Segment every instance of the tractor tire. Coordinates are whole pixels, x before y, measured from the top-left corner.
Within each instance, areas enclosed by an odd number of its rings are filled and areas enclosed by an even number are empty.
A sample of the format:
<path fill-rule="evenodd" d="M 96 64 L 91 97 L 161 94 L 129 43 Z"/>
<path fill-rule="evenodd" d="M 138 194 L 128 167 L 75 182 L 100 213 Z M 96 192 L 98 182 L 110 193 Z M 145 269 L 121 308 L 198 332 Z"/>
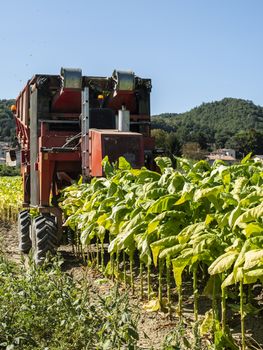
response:
<path fill-rule="evenodd" d="M 32 246 L 32 242 L 30 236 L 30 232 L 31 218 L 28 210 L 22 210 L 18 215 L 18 232 L 19 246 L 19 250 L 24 253 L 27 254 L 30 250 Z"/>
<path fill-rule="evenodd" d="M 33 256 L 36 264 L 39 265 L 43 263 L 48 253 L 52 254 L 53 256 L 56 252 L 58 246 L 57 227 L 56 220 L 54 216 L 48 215 L 40 215 L 33 220 L 31 233 L 32 239 Z"/>

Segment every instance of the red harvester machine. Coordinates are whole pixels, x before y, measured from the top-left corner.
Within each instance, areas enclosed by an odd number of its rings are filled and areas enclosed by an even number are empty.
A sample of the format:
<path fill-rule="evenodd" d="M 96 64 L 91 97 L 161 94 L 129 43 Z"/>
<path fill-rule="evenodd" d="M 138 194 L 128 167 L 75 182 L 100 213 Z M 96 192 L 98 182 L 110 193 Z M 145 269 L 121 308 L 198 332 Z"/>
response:
<path fill-rule="evenodd" d="M 60 75 L 35 75 L 26 85 L 18 97 L 14 111 L 17 129 L 17 136 L 21 146 L 21 172 L 23 180 L 24 204 L 25 210 L 19 213 L 18 226 L 20 242 L 20 251 L 27 253 L 33 247 L 35 261 L 39 263 L 44 259 L 48 251 L 54 252 L 59 244 L 62 234 L 62 213 L 55 200 L 59 190 L 68 185 L 82 175 L 84 180 L 88 181 L 95 176 L 103 176 L 102 159 L 107 155 L 111 163 L 115 161 L 123 155 L 135 169 L 145 165 L 150 169 L 153 164 L 154 139 L 150 135 L 150 102 L 151 80 L 137 77 L 133 72 L 119 71 L 114 71 L 111 77 L 104 77 L 82 76 L 81 69 L 61 69 Z M 40 214 L 32 222 L 29 213 L 29 208 L 36 208 Z"/>

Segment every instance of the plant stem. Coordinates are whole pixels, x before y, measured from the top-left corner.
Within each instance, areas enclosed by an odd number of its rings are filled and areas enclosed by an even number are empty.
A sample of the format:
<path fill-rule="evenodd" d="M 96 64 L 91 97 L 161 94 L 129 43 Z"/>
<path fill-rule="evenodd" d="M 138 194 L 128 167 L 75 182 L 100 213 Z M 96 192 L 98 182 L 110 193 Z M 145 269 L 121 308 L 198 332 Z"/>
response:
<path fill-rule="evenodd" d="M 150 300 L 151 286 L 150 287 L 151 282 L 151 278 L 150 274 L 151 272 L 150 265 L 147 265 L 147 292 L 148 300 Z"/>
<path fill-rule="evenodd" d="M 130 263 L 130 281 L 132 292 L 133 295 L 134 293 L 134 283 L 133 268 L 133 254 L 131 254 L 129 255 Z"/>
<path fill-rule="evenodd" d="M 161 305 L 162 301 L 162 278 L 163 264 L 163 260 L 162 262 L 159 258 L 159 263 L 158 265 L 159 269 L 158 274 L 158 297 L 160 305 Z"/>
<path fill-rule="evenodd" d="M 126 288 L 127 284 L 127 280 L 126 265 L 126 255 L 124 250 L 123 252 L 123 266 L 124 280 L 125 290 Z"/>
<path fill-rule="evenodd" d="M 78 230 L 76 236 L 77 238 L 76 247 L 77 253 L 78 258 L 80 255 L 80 233 Z"/>
<path fill-rule="evenodd" d="M 96 243 L 96 266 L 98 270 L 99 268 L 99 240 L 97 236 Z"/>
<path fill-rule="evenodd" d="M 171 310 L 172 312 L 171 305 L 171 278 L 170 263 L 170 259 L 166 261 L 166 273 L 167 289 L 167 296 L 168 304 L 169 314 L 171 318 Z"/>
<path fill-rule="evenodd" d="M 104 264 L 104 242 L 105 241 L 101 240 L 101 267 L 103 272 L 105 267 Z"/>
<path fill-rule="evenodd" d="M 212 304 L 213 316 L 214 322 L 214 326 L 216 322 L 217 319 L 218 321 L 218 313 L 217 306 L 216 289 L 216 276 L 214 276 L 213 283 L 213 287 Z"/>
<path fill-rule="evenodd" d="M 140 266 L 139 270 L 140 268 L 139 274 L 140 272 L 140 296 L 142 301 L 143 299 L 143 264 L 140 260 Z"/>
<path fill-rule="evenodd" d="M 114 281 L 115 277 L 115 268 L 114 257 L 114 253 L 111 253 L 110 257 L 111 271 L 112 280 Z"/>
<path fill-rule="evenodd" d="M 221 293 L 222 291 L 221 298 L 221 311 L 222 315 L 221 316 L 222 332 L 225 333 L 226 329 L 226 290 L 225 288 L 221 288 Z"/>
<path fill-rule="evenodd" d="M 216 276 L 213 276 L 213 289 L 212 300 L 212 304 L 213 322 L 213 327 L 214 339 L 214 343 L 216 343 L 215 340 L 216 335 L 216 331 L 217 313 L 217 309 L 216 292 Z M 217 347 L 215 344 L 215 349 L 217 349 Z"/>
<path fill-rule="evenodd" d="M 90 260 L 89 251 L 89 246 L 87 246 L 86 249 L 86 259 L 87 265 Z"/>
<path fill-rule="evenodd" d="M 116 271 L 118 277 L 119 275 L 119 252 L 117 249 L 116 254 Z"/>
<path fill-rule="evenodd" d="M 242 346 L 241 350 L 245 350 L 246 345 L 245 344 L 245 322 L 244 305 L 244 301 L 243 284 L 243 280 L 241 280 L 240 283 L 240 312 L 241 324 L 241 328 Z"/>
<path fill-rule="evenodd" d="M 178 309 L 179 321 L 182 322 L 182 287 L 181 283 L 178 287 Z"/>
<path fill-rule="evenodd" d="M 198 296 L 197 279 L 197 269 L 198 268 L 194 267 L 193 272 L 193 287 L 194 303 L 194 317 L 196 323 L 198 320 Z"/>

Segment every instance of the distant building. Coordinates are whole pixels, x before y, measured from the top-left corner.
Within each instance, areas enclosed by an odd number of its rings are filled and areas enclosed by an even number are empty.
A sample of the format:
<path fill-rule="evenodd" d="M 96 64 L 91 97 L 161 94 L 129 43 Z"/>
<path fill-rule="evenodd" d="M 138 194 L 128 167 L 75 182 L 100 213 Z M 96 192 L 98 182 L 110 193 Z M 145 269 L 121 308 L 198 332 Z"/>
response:
<path fill-rule="evenodd" d="M 5 161 L 6 165 L 13 167 L 18 166 L 21 164 L 21 155 L 20 151 L 16 150 L 15 149 L 16 159 L 14 160 L 12 160 L 10 154 L 10 149 L 6 152 L 6 156 Z"/>
<path fill-rule="evenodd" d="M 236 159 L 236 151 L 234 149 L 230 149 L 224 148 L 223 149 L 219 149 L 216 151 L 220 154 L 222 154 L 226 156 L 230 156 Z"/>
<path fill-rule="evenodd" d="M 236 151 L 233 149 L 219 149 L 215 151 L 210 153 L 206 158 L 209 162 L 211 164 L 216 160 L 221 160 L 227 163 L 228 164 L 232 164 L 236 162 Z"/>
<path fill-rule="evenodd" d="M 7 152 L 9 148 L 9 144 L 6 142 L 0 142 L 0 164 L 6 164 L 6 152 Z"/>
<path fill-rule="evenodd" d="M 263 155 L 256 155 L 252 158 L 256 161 L 259 161 L 263 163 Z"/>
<path fill-rule="evenodd" d="M 0 142 L 0 164 L 5 164 L 9 166 L 14 166 L 12 167 L 19 166 L 21 163 L 21 158 L 20 151 L 17 149 L 12 149 L 9 143 L 5 142 Z M 14 153 L 15 151 L 16 159 L 17 160 L 12 160 L 10 154 L 11 149 Z"/>

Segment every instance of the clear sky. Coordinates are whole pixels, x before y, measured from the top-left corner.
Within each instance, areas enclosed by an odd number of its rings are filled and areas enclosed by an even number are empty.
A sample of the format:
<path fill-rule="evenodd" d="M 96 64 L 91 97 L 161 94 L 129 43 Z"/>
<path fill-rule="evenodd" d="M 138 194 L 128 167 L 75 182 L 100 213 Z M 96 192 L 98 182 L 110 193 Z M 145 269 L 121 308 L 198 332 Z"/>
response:
<path fill-rule="evenodd" d="M 1 0 L 0 5 L 0 98 L 15 98 L 30 77 L 36 73 L 59 74 L 60 66 L 82 68 L 84 75 L 110 76 L 114 69 L 132 69 L 138 76 L 151 78 L 153 87 L 151 100 L 152 114 L 167 112 L 181 112 L 186 111 L 202 103 L 221 99 L 225 97 L 234 97 L 248 99 L 259 105 L 263 105 L 263 0 L 95 0 Z"/>

